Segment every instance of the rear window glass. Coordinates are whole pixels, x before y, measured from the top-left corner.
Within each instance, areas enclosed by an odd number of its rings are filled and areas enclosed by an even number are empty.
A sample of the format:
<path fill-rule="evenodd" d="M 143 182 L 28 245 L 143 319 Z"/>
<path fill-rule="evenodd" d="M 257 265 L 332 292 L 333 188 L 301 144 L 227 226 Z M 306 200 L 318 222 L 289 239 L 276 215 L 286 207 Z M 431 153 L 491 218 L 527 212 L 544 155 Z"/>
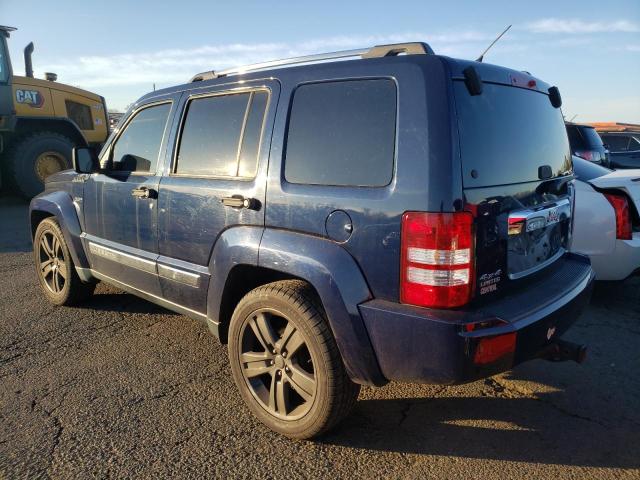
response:
<path fill-rule="evenodd" d="M 454 85 L 463 169 L 464 187 L 483 187 L 539 180 L 538 171 L 539 166 L 550 166 L 555 177 L 571 172 L 571 158 L 565 125 L 560 109 L 553 108 L 547 95 L 533 90 L 494 84 L 485 83 L 482 94 L 471 97 L 463 81 L 454 81 Z"/>
<path fill-rule="evenodd" d="M 395 148 L 396 90 L 394 81 L 381 79 L 333 82 L 302 85 L 295 92 L 291 109 L 286 149 L 285 179 L 292 183 L 346 186 L 383 186 L 389 184 L 392 178 Z"/>
<path fill-rule="evenodd" d="M 594 128 L 586 127 L 580 127 L 582 134 L 589 146 L 594 147 L 602 147 L 603 143 L 601 138 Z"/>
<path fill-rule="evenodd" d="M 266 90 L 246 93 L 219 95 L 194 99 L 189 102 L 180 140 L 175 172 L 182 175 L 228 177 L 254 177 L 256 173 L 259 146 L 268 96 Z"/>
<path fill-rule="evenodd" d="M 574 156 L 573 159 L 573 164 L 574 172 L 576 176 L 579 180 L 587 182 L 591 180 L 605 175 L 613 171 L 594 163 Z"/>
<path fill-rule="evenodd" d="M 572 150 L 579 150 L 585 148 L 585 141 L 582 136 L 577 126 L 572 125 L 568 125 L 566 127 L 569 140 Z"/>

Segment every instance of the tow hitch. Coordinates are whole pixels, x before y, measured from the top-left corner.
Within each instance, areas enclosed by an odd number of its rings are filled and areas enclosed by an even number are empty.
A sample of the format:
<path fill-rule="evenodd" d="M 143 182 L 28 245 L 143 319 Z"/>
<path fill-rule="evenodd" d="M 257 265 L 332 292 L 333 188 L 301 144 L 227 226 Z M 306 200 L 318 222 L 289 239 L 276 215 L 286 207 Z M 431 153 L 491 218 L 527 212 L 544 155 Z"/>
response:
<path fill-rule="evenodd" d="M 587 352 L 587 346 L 578 344 L 560 339 L 558 339 L 546 347 L 541 353 L 541 357 L 547 360 L 557 362 L 571 360 L 581 364 L 585 361 Z"/>

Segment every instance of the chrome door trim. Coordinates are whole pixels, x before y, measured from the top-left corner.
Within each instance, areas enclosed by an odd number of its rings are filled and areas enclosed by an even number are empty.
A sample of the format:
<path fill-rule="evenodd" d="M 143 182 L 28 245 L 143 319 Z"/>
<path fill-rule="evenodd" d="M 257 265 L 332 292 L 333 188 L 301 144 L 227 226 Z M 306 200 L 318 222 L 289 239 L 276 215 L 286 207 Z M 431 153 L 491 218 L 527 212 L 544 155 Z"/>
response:
<path fill-rule="evenodd" d="M 89 250 L 91 254 L 118 263 L 125 264 L 125 265 L 154 275 L 158 275 L 156 266 L 156 262 L 138 257 L 130 254 L 89 241 Z"/>
<path fill-rule="evenodd" d="M 172 267 L 162 264 L 157 264 L 157 268 L 158 274 L 161 278 L 168 279 L 174 281 L 196 288 L 200 285 L 200 274 L 193 273 L 180 269 Z"/>

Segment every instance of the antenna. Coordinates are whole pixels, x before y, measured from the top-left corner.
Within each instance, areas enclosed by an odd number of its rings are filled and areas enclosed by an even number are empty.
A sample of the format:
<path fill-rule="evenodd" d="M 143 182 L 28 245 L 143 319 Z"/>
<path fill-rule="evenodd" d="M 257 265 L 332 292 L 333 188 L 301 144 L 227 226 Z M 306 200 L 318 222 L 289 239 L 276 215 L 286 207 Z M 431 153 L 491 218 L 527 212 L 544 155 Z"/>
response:
<path fill-rule="evenodd" d="M 482 62 L 483 60 L 484 55 L 492 48 L 494 44 L 498 42 L 503 35 L 512 27 L 512 25 L 508 25 L 505 29 L 482 53 L 476 60 L 478 62 Z"/>
<path fill-rule="evenodd" d="M 573 122 L 573 121 L 578 115 L 579 114 L 574 114 L 576 115 L 573 115 L 569 121 L 569 122 Z"/>

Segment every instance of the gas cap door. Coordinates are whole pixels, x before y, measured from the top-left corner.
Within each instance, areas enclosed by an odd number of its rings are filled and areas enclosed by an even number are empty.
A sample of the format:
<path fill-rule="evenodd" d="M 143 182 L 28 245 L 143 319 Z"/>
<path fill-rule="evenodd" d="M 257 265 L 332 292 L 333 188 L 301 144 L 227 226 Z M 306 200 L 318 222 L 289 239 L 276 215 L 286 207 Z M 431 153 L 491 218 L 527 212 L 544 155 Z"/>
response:
<path fill-rule="evenodd" d="M 351 218 L 344 210 L 336 210 L 331 212 L 327 218 L 325 224 L 326 234 L 332 239 L 338 242 L 344 242 L 348 241 L 353 231 L 353 226 Z"/>

